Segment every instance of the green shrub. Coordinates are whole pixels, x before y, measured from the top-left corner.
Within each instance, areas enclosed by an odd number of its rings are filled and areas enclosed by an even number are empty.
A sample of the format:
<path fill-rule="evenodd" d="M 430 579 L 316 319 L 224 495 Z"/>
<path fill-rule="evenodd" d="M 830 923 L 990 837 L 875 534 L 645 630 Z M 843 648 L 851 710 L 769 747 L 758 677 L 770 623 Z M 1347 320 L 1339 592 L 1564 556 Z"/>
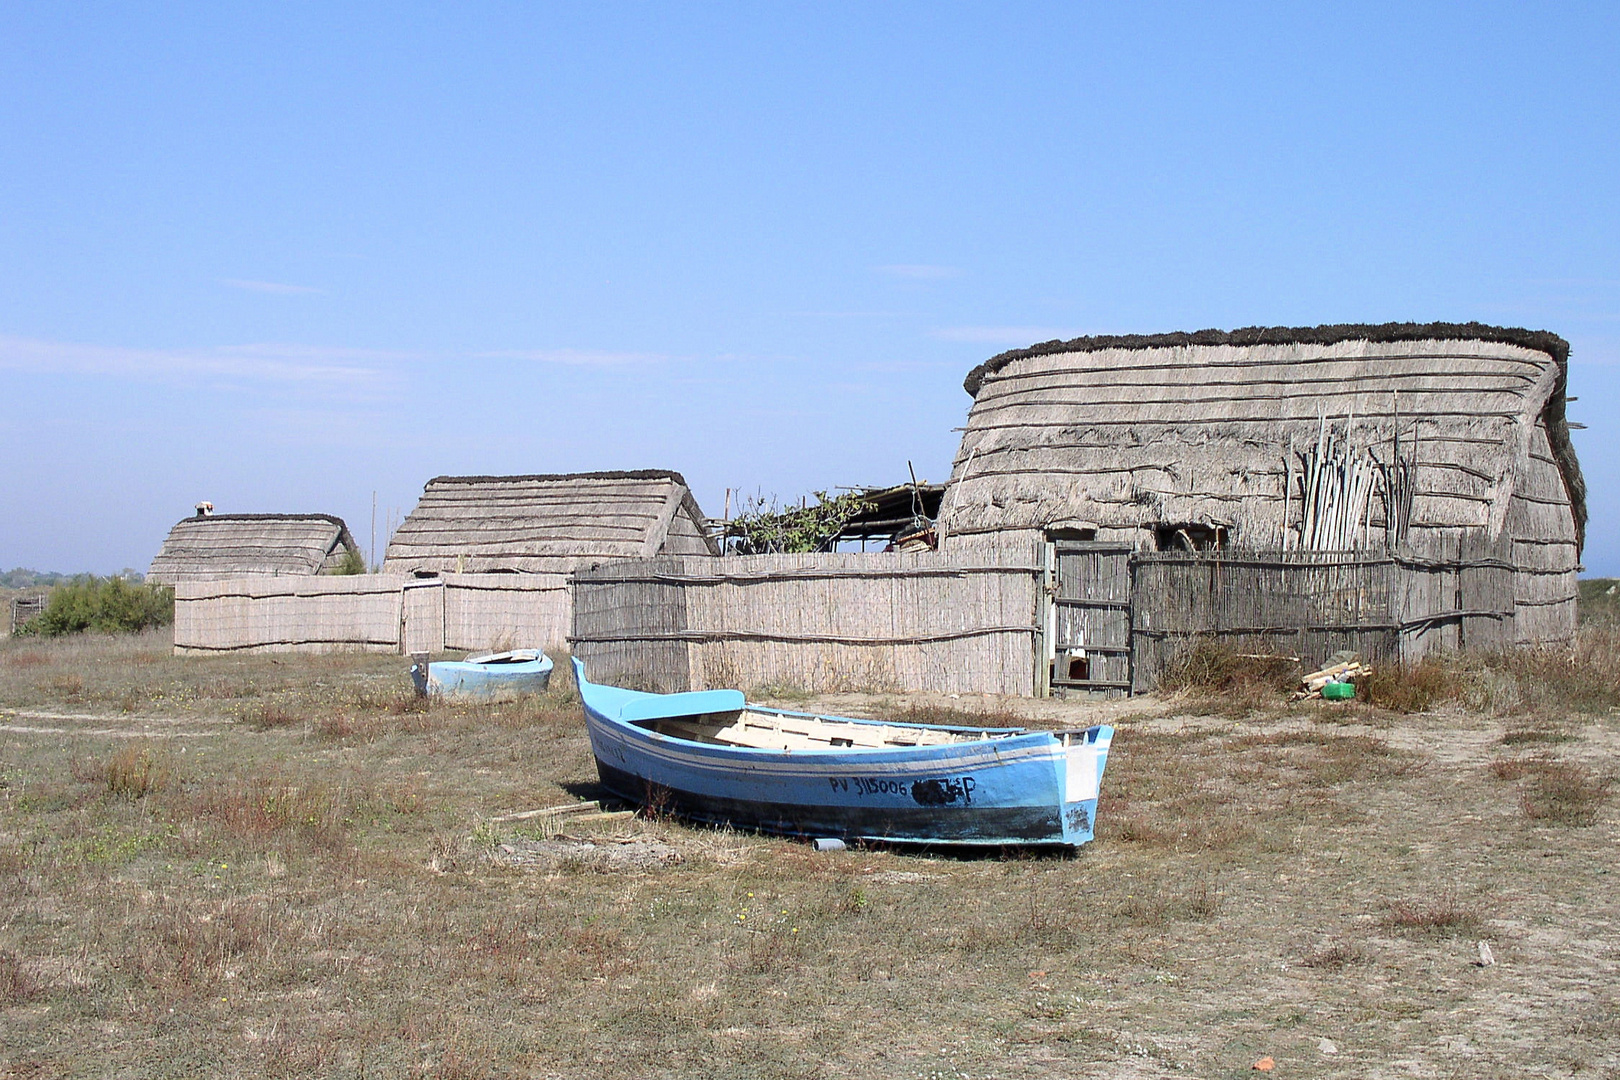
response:
<path fill-rule="evenodd" d="M 356 550 L 347 548 L 343 558 L 337 566 L 329 572 L 334 575 L 343 576 L 359 575 L 366 573 L 367 569 L 365 558 Z"/>
<path fill-rule="evenodd" d="M 794 507 L 778 508 L 775 502 L 757 498 L 727 523 L 726 542 L 729 549 L 736 554 L 801 553 L 829 550 L 834 537 L 851 521 L 875 505 L 854 492 L 833 496 L 823 491 L 812 492 L 816 503 Z"/>
<path fill-rule="evenodd" d="M 21 634 L 55 636 L 92 631 L 107 633 L 138 632 L 149 628 L 171 624 L 174 618 L 174 594 L 171 588 L 156 585 L 134 584 L 121 577 L 98 578 L 86 574 L 52 590 L 46 611 L 19 630 Z"/>

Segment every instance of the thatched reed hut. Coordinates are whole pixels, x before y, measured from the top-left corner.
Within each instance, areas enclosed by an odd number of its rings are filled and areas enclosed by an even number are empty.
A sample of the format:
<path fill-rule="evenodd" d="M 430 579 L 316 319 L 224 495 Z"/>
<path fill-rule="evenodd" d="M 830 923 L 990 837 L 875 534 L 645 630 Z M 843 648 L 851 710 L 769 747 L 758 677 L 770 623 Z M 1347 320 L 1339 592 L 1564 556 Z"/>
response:
<path fill-rule="evenodd" d="M 383 570 L 426 577 L 443 573 L 564 573 L 609 559 L 642 558 L 658 555 L 715 555 L 719 551 L 704 529 L 704 517 L 682 476 L 677 472 L 648 470 L 517 476 L 441 476 L 429 481 L 419 502 L 389 541 Z"/>
<path fill-rule="evenodd" d="M 1577 572 L 1586 523 L 1585 489 L 1565 418 L 1568 343 L 1553 333 L 1470 324 L 1433 323 L 1271 328 L 1053 341 L 999 355 L 972 370 L 963 385 L 974 400 L 940 515 L 946 537 L 1014 534 L 1117 544 L 1134 551 L 1275 551 L 1296 559 L 1330 550 L 1378 553 L 1403 569 L 1447 567 L 1462 573 L 1422 608 L 1393 616 L 1400 628 L 1491 618 L 1507 643 L 1565 641 L 1574 633 Z M 1493 600 L 1467 596 L 1469 570 L 1500 572 L 1508 595 Z"/>
<path fill-rule="evenodd" d="M 175 524 L 150 566 L 146 581 L 172 585 L 182 582 L 223 580 L 252 576 L 305 576 L 346 571 L 364 566 L 362 555 L 342 518 L 321 514 L 212 514 L 200 512 Z"/>

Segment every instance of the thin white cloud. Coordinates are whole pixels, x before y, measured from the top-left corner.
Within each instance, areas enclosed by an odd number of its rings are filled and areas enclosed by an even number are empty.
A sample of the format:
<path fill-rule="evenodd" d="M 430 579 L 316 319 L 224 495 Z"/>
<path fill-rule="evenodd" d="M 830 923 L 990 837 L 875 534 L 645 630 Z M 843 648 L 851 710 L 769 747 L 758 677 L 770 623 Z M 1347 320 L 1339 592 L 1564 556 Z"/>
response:
<path fill-rule="evenodd" d="M 226 278 L 221 280 L 223 284 L 233 288 L 259 293 L 279 295 L 294 295 L 323 294 L 325 290 L 308 286 L 252 280 Z"/>
<path fill-rule="evenodd" d="M 579 366 L 612 366 L 616 365 L 665 362 L 671 357 L 660 353 L 563 348 L 556 349 L 491 351 L 476 354 L 479 358 L 516 360 L 540 363 Z"/>
<path fill-rule="evenodd" d="M 948 266 L 927 264 L 890 264 L 873 267 L 874 271 L 887 276 L 917 280 L 941 280 L 960 276 L 963 272 L 960 268 Z"/>
<path fill-rule="evenodd" d="M 278 344 L 254 344 L 196 349 L 147 349 L 40 340 L 0 335 L 0 368 L 48 373 L 94 374 L 136 379 L 210 378 L 291 383 L 360 386 L 379 383 L 384 375 L 378 362 L 409 359 L 409 354 L 342 348 Z"/>
<path fill-rule="evenodd" d="M 933 330 L 929 336 L 939 340 L 980 344 L 1025 346 L 1056 339 L 1064 339 L 1077 336 L 1075 332 L 1059 328 L 1030 326 L 960 326 Z"/>

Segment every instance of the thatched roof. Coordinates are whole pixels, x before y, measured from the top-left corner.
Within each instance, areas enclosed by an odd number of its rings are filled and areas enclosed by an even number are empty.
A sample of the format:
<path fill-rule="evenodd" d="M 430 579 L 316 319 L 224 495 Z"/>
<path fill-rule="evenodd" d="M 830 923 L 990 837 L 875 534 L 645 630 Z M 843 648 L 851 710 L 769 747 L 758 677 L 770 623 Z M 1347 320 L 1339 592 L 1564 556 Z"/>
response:
<path fill-rule="evenodd" d="M 183 519 L 174 526 L 148 570 L 147 581 L 166 584 L 260 575 L 312 575 L 338 568 L 348 552 L 360 553 L 342 518 L 321 514 L 201 514 Z"/>
<path fill-rule="evenodd" d="M 1493 526 L 1499 534 L 1521 458 L 1544 459 L 1558 471 L 1578 541 L 1586 520 L 1585 489 L 1564 416 L 1568 342 L 1549 332 L 1464 324 L 1395 323 L 1076 338 L 1003 353 L 973 369 L 963 385 L 975 398 L 942 513 L 950 534 L 1073 526 L 1118 532 L 1160 522 L 1209 522 L 1231 526 L 1238 542 L 1261 547 L 1279 540 L 1288 448 L 1314 443 L 1320 422 L 1354 422 L 1352 439 L 1388 457 L 1398 412 L 1403 441 L 1418 440 L 1420 460 L 1413 528 Z"/>
<path fill-rule="evenodd" d="M 715 554 L 717 549 L 702 531 L 703 516 L 680 473 L 657 470 L 509 476 L 440 476 L 428 482 L 421 500 L 390 541 L 383 568 L 397 572 L 562 572 L 605 559 L 647 557 L 660 553 Z"/>

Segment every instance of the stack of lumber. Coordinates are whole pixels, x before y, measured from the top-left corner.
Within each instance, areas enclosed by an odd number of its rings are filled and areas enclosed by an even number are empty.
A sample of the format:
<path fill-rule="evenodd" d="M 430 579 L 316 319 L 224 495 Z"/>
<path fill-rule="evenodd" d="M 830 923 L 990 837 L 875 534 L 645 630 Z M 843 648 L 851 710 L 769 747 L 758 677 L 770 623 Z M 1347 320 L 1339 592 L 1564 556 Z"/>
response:
<path fill-rule="evenodd" d="M 1372 668 L 1364 664 L 1357 658 L 1345 662 L 1334 664 L 1306 675 L 1301 679 L 1303 688 L 1293 694 L 1291 700 L 1302 700 L 1322 697 L 1322 690 L 1328 683 L 1353 681 L 1359 677 L 1372 675 Z"/>

